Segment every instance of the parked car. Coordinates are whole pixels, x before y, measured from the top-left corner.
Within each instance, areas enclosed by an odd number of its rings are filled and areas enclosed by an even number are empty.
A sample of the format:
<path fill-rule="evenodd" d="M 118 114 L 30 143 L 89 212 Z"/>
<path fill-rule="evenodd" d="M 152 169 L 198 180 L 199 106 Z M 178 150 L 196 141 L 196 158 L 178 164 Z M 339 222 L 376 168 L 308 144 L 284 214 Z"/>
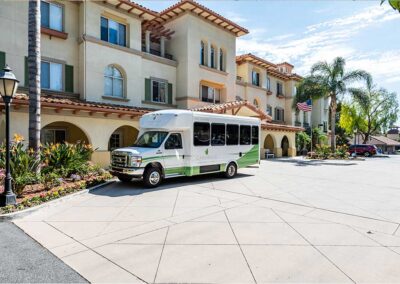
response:
<path fill-rule="evenodd" d="M 351 156 L 354 152 L 355 153 L 358 155 L 363 155 L 366 157 L 372 156 L 377 154 L 377 147 L 374 145 L 356 144 L 354 144 L 349 147 L 349 152 Z"/>

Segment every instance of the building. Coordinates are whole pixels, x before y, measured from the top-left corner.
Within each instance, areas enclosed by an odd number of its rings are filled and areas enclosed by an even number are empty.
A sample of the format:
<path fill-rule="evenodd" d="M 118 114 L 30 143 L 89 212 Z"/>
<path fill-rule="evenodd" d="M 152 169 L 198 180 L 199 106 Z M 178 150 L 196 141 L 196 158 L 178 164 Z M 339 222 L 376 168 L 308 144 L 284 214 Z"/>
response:
<path fill-rule="evenodd" d="M 128 0 L 82 1 L 41 1 L 41 42 L 42 132 L 42 142 L 84 141 L 92 144 L 96 150 L 92 158 L 96 162 L 106 166 L 109 162 L 110 151 L 115 148 L 131 145 L 137 136 L 140 116 L 145 113 L 164 108 L 181 108 L 259 117 L 263 119 L 262 148 L 274 152 L 276 156 L 292 156 L 296 154 L 295 133 L 312 121 L 308 114 L 296 114 L 291 108 L 296 82 L 302 78 L 292 72 L 293 66 L 288 63 L 274 64 L 250 54 L 236 57 L 236 38 L 249 33 L 246 29 L 192 0 L 182 0 L 164 11 L 156 12 Z M 8 64 L 20 81 L 19 93 L 12 104 L 11 123 L 12 132 L 28 137 L 28 99 L 27 95 L 28 71 L 27 53 L 28 41 L 28 1 L 1 1 L 0 6 L 0 24 L 8 30 L 1 29 L 2 39 L 12 35 L 9 40 L 0 40 L 0 66 Z M 4 115 L 0 121 L 1 136 L 4 132 Z"/>
<path fill-rule="evenodd" d="M 383 153 L 388 154 L 395 154 L 397 149 L 400 149 L 400 142 L 396 141 L 384 136 L 371 136 L 366 144 L 373 145 L 374 145 L 381 149 Z"/>

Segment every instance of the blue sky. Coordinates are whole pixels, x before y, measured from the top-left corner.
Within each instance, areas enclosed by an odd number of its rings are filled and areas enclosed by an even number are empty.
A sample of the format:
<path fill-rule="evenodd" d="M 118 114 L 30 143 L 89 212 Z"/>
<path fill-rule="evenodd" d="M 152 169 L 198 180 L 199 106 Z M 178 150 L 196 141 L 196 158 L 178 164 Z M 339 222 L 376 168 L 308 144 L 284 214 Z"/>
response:
<path fill-rule="evenodd" d="M 331 60 L 338 55 L 346 58 L 348 69 L 364 69 L 372 74 L 377 85 L 397 93 L 400 101 L 400 13 L 393 10 L 386 4 L 380 7 L 380 0 L 372 1 L 353 1 L 349 0 L 335 1 L 320 0 L 308 1 L 264 1 L 242 0 L 237 1 L 219 0 L 199 1 L 199 2 L 249 30 L 249 34 L 238 39 L 237 44 L 237 54 L 250 52 L 273 62 L 287 61 L 295 65 L 295 72 L 305 76 L 309 71 L 311 64 L 321 60 Z M 147 0 L 143 1 L 135 1 L 147 7 L 157 11 L 167 8 L 178 1 Z"/>

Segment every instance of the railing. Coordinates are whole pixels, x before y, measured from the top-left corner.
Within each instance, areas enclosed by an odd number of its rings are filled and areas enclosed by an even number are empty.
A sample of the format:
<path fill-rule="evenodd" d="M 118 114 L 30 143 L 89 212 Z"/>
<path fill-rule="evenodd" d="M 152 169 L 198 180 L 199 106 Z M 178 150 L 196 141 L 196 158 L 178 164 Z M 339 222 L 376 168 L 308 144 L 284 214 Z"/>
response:
<path fill-rule="evenodd" d="M 285 125 L 286 124 L 285 121 L 281 120 L 272 120 L 272 123 L 277 124 Z"/>
<path fill-rule="evenodd" d="M 301 122 L 299 121 L 295 121 L 294 125 L 295 123 L 295 127 L 296 126 L 300 127 L 301 126 Z"/>
<path fill-rule="evenodd" d="M 273 94 L 272 91 L 268 90 L 266 93 L 268 94 L 266 95 L 272 95 Z"/>
<path fill-rule="evenodd" d="M 306 122 L 303 122 L 303 127 L 305 128 L 309 128 L 310 126 L 310 124 Z"/>
<path fill-rule="evenodd" d="M 153 49 L 150 49 L 150 54 L 155 55 L 161 57 L 162 57 L 161 55 L 161 51 Z M 164 58 L 171 60 L 175 60 L 173 58 L 173 55 L 166 53 L 165 54 Z M 146 48 L 144 47 L 142 47 L 142 51 L 145 52 L 146 52 Z"/>

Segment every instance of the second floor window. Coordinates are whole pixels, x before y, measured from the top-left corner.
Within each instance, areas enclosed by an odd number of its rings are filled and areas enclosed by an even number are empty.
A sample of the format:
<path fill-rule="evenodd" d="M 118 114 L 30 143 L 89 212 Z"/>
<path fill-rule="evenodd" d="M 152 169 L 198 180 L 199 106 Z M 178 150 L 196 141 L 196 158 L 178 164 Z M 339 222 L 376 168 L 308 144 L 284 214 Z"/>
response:
<path fill-rule="evenodd" d="M 271 82 L 270 77 L 267 77 L 266 80 L 266 87 L 269 92 L 271 89 Z"/>
<path fill-rule="evenodd" d="M 122 46 L 126 46 L 126 27 L 125 25 L 104 17 L 101 17 L 101 40 L 105 41 Z"/>
<path fill-rule="evenodd" d="M 47 28 L 59 31 L 63 31 L 63 6 L 55 3 L 50 3 L 43 1 L 41 1 L 41 26 Z"/>
<path fill-rule="evenodd" d="M 202 40 L 201 42 L 200 49 L 200 63 L 201 65 L 205 65 L 205 44 Z"/>
<path fill-rule="evenodd" d="M 123 98 L 124 96 L 124 79 L 120 70 L 114 66 L 107 66 L 104 72 L 104 95 L 106 96 Z"/>
<path fill-rule="evenodd" d="M 166 102 L 167 82 L 162 81 L 152 80 L 152 101 L 155 102 L 166 103 Z"/>
<path fill-rule="evenodd" d="M 216 103 L 220 103 L 220 89 L 212 88 L 214 87 L 205 86 L 201 86 L 201 99 L 203 102 Z"/>
<path fill-rule="evenodd" d="M 41 64 L 41 88 L 51 90 L 62 91 L 63 89 L 63 65 L 60 63 L 51 62 L 47 61 L 42 61 Z"/>
<path fill-rule="evenodd" d="M 284 121 L 284 110 L 281 108 L 275 108 L 275 120 L 278 121 Z"/>
<path fill-rule="evenodd" d="M 215 50 L 214 46 L 211 46 L 210 51 L 210 67 L 212 68 L 216 68 L 215 59 L 216 59 L 215 56 Z"/>
<path fill-rule="evenodd" d="M 267 105 L 266 110 L 268 115 L 272 116 L 272 107 L 269 105 Z"/>
<path fill-rule="evenodd" d="M 252 71 L 252 85 L 259 86 L 260 86 L 260 74 L 258 72 L 254 71 Z"/>
<path fill-rule="evenodd" d="M 277 83 L 277 95 L 283 95 L 283 84 L 278 82 Z"/>

